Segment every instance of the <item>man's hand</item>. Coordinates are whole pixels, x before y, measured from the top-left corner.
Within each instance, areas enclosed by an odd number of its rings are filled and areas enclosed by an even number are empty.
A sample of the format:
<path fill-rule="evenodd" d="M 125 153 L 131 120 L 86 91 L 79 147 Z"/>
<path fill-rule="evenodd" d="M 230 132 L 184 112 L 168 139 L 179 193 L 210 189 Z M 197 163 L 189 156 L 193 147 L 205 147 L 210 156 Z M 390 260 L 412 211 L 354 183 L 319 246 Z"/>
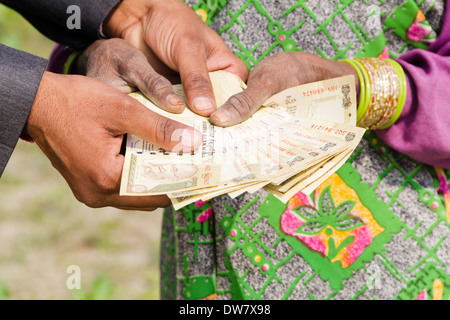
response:
<path fill-rule="evenodd" d="M 75 72 L 99 80 L 116 88 L 125 93 L 130 93 L 137 89 L 143 93 L 158 106 L 167 111 L 175 113 L 181 113 L 184 109 L 184 102 L 173 92 L 172 85 L 168 78 L 176 80 L 175 74 L 161 62 L 155 62 L 151 65 L 143 53 L 131 45 L 127 41 L 117 38 L 106 40 L 98 40 L 91 45 L 78 57 Z"/>
<path fill-rule="evenodd" d="M 179 72 L 189 106 L 194 112 L 204 116 L 209 116 L 216 108 L 212 86 L 207 72 L 217 70 L 225 70 L 237 74 L 245 81 L 249 72 L 244 63 L 232 53 L 220 37 L 199 18 L 194 11 L 180 0 L 123 0 L 104 22 L 104 31 L 107 36 L 121 38 L 126 40 L 145 54 L 149 62 L 158 59 L 173 70 Z"/>
<path fill-rule="evenodd" d="M 357 91 L 359 90 L 359 80 L 356 72 L 352 66 L 346 63 L 327 60 L 312 54 L 297 52 L 285 52 L 276 54 L 265 59 L 258 64 L 250 74 L 247 84 L 247 89 L 240 93 L 233 96 L 220 108 L 212 114 L 210 118 L 212 123 L 218 126 L 230 126 L 241 122 L 249 118 L 268 99 L 275 94 L 291 87 L 341 76 L 353 74 L 355 76 L 355 80 Z"/>
<path fill-rule="evenodd" d="M 94 79 L 73 75 L 60 75 L 46 72 L 43 77 L 26 126 L 26 131 L 35 141 L 51 161 L 52 165 L 63 175 L 77 199 L 92 207 L 112 206 L 123 209 L 153 210 L 157 207 L 169 206 L 170 202 L 166 196 L 144 197 L 129 197 L 119 196 L 120 181 L 124 157 L 120 152 L 124 133 L 133 134 L 168 150 L 179 148 L 185 151 L 190 151 L 201 145 L 201 133 L 192 128 L 163 117 L 152 112 L 135 100 L 108 85 Z M 172 137 L 181 138 L 175 141 Z"/>

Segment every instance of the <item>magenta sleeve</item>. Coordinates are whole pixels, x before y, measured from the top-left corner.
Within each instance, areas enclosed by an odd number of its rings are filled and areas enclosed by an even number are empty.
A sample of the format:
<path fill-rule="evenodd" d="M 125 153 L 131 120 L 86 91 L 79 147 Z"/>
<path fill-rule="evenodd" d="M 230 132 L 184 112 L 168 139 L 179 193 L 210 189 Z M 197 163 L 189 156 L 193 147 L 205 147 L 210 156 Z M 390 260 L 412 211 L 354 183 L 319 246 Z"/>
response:
<path fill-rule="evenodd" d="M 74 50 L 66 46 L 60 44 L 56 44 L 52 51 L 52 52 L 49 58 L 49 62 L 47 66 L 47 71 L 53 72 L 56 73 L 61 73 L 61 75 L 64 71 L 65 65 L 71 54 L 74 53 Z"/>
<path fill-rule="evenodd" d="M 443 168 L 450 169 L 450 6 L 447 6 L 442 29 L 438 38 L 427 50 L 414 49 L 396 59 L 404 68 L 407 79 L 408 91 L 405 106 L 397 122 L 389 128 L 384 130 L 378 130 L 377 133 L 384 142 L 394 149 L 422 162 Z"/>

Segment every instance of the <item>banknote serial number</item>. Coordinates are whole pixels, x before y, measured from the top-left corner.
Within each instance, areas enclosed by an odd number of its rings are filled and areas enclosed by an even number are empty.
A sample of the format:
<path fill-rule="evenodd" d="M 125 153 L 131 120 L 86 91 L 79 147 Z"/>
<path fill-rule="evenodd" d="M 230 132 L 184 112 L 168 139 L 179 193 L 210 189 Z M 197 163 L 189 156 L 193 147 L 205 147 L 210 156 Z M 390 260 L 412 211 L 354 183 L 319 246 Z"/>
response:
<path fill-rule="evenodd" d="M 343 136 L 347 134 L 347 131 L 340 129 L 335 129 L 331 127 L 319 125 L 312 124 L 314 125 L 311 125 L 311 128 L 317 130 L 317 131 L 321 131 L 329 133 L 334 133 L 335 135 L 339 135 Z"/>
<path fill-rule="evenodd" d="M 338 90 L 338 86 L 336 85 L 332 85 L 325 89 L 326 88 L 322 88 L 311 90 L 303 91 L 304 98 L 305 97 L 306 97 L 318 95 L 322 94 L 326 92 L 334 92 Z"/>

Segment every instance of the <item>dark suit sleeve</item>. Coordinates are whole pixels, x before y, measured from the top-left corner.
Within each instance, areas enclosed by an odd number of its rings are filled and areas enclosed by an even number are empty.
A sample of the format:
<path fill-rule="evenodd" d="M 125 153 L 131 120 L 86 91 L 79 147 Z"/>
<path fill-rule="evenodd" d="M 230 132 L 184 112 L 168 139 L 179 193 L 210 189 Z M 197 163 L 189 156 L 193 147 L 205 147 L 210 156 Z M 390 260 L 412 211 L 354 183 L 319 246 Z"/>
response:
<path fill-rule="evenodd" d="M 0 3 L 3 3 L 20 13 L 42 33 L 56 42 L 75 48 L 82 48 L 98 39 L 102 23 L 106 17 L 111 11 L 121 0 L 0 0 Z M 69 29 L 67 25 L 67 20 L 73 14 L 70 10 L 67 14 L 68 7 L 74 5 L 78 6 L 81 12 L 80 16 L 81 20 L 80 29 Z"/>
<path fill-rule="evenodd" d="M 47 60 L 0 45 L 0 178 L 25 125 L 44 71 L 47 64 Z M 31 23 L 46 36 L 57 42 L 76 48 L 81 48 L 98 39 L 102 21 L 121 0 L 0 0 L 3 3 L 19 12 Z M 67 13 L 67 8 L 71 5 L 78 5 L 81 11 L 81 29 L 68 29 L 66 20 L 71 16 L 72 12 Z"/>
<path fill-rule="evenodd" d="M 47 64 L 47 60 L 19 51 L 0 45 L 0 176 L 1 176 L 21 133 L 26 122 L 32 105 L 43 73 Z"/>

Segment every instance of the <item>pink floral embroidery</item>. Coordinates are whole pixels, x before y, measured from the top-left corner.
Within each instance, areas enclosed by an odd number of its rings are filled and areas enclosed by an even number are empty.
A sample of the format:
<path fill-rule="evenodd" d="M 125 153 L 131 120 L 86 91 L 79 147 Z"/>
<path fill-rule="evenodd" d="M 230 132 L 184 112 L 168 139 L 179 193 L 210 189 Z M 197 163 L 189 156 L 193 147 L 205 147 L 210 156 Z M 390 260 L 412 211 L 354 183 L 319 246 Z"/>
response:
<path fill-rule="evenodd" d="M 415 22 L 409 27 L 408 31 L 408 35 L 407 38 L 412 41 L 417 42 L 419 42 L 429 34 L 432 30 L 430 26 L 423 25 L 416 22 Z"/>
<path fill-rule="evenodd" d="M 200 214 L 197 218 L 197 222 L 201 223 L 206 221 L 212 216 L 213 210 L 212 212 L 212 207 L 210 207 Z"/>
<path fill-rule="evenodd" d="M 206 201 L 199 200 L 195 202 L 195 206 L 198 208 L 200 208 L 204 203 L 205 205 Z"/>
<path fill-rule="evenodd" d="M 427 300 L 427 295 L 426 290 L 424 290 L 413 300 Z"/>
<path fill-rule="evenodd" d="M 308 196 L 300 192 L 291 198 L 280 220 L 280 227 L 283 232 L 296 238 L 309 248 L 328 258 L 333 263 L 339 261 L 343 268 L 352 265 L 355 261 L 373 241 L 374 237 L 382 232 L 384 228 L 380 227 L 367 208 L 363 205 L 354 191 L 347 186 L 343 182 L 337 175 L 333 175 L 316 190 L 314 203 Z M 346 196 L 354 194 L 350 197 L 343 197 L 344 192 Z"/>
<path fill-rule="evenodd" d="M 286 233 L 291 235 L 295 233 L 295 232 L 304 222 L 301 221 L 298 216 L 289 210 L 288 210 L 282 215 L 281 220 L 281 230 Z"/>
<path fill-rule="evenodd" d="M 450 182 L 447 182 L 447 179 L 443 169 L 441 168 L 435 167 L 435 169 L 439 183 L 439 188 L 438 186 L 437 192 L 442 194 L 444 201 L 446 211 L 447 219 L 450 223 L 450 191 L 449 193 L 450 186 Z"/>
<path fill-rule="evenodd" d="M 385 59 L 389 59 L 390 58 L 389 53 L 387 47 L 385 47 L 383 51 L 377 58 Z"/>
<path fill-rule="evenodd" d="M 429 43 L 433 41 L 435 37 L 430 35 L 433 35 L 434 31 L 425 19 L 423 14 L 419 9 L 415 20 L 412 24 L 408 29 L 407 34 L 407 39 L 408 39 L 414 42 L 420 42 Z"/>

